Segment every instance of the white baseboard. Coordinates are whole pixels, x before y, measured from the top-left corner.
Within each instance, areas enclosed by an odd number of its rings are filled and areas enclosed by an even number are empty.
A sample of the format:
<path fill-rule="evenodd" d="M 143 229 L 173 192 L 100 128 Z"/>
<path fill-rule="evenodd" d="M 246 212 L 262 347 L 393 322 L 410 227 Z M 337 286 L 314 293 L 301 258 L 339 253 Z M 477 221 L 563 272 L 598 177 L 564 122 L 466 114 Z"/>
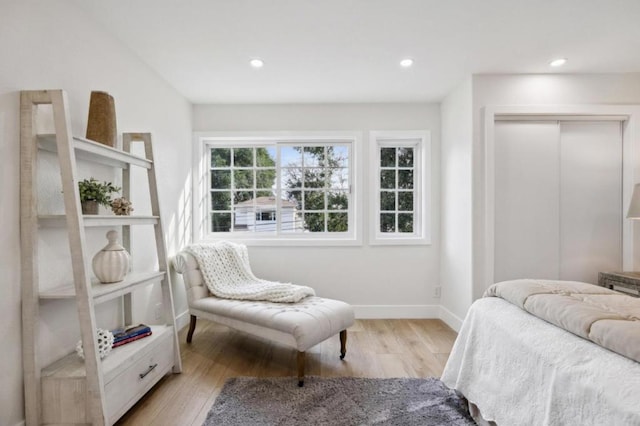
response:
<path fill-rule="evenodd" d="M 188 310 L 181 313 L 176 316 L 176 326 L 178 330 L 179 331 L 190 323 L 190 315 Z"/>
<path fill-rule="evenodd" d="M 439 318 L 455 331 L 459 332 L 460 329 L 463 322 L 463 320 L 454 314 L 442 305 L 439 305 L 440 312 L 439 314 Z"/>
<path fill-rule="evenodd" d="M 356 318 L 361 319 L 422 319 L 439 318 L 440 309 L 439 305 L 353 305 Z"/>

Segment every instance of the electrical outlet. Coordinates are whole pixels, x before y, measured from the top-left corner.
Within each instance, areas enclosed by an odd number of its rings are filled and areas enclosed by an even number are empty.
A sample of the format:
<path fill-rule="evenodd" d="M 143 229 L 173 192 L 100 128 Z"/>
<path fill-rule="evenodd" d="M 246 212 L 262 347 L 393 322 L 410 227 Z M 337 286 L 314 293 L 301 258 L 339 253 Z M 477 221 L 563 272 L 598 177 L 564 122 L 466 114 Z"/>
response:
<path fill-rule="evenodd" d="M 441 296 L 441 286 L 438 286 L 434 288 L 434 298 L 440 298 Z"/>
<path fill-rule="evenodd" d="M 157 303 L 155 306 L 155 320 L 161 320 L 162 318 L 163 303 Z"/>

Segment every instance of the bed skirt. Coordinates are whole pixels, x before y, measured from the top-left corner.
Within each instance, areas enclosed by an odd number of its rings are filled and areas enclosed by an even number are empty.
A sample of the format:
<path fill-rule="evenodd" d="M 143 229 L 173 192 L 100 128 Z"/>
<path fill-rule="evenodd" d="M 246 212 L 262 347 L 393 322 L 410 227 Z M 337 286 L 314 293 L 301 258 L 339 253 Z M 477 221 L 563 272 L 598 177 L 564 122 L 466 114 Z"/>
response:
<path fill-rule="evenodd" d="M 476 405 L 485 419 L 501 425 L 640 425 L 640 364 L 594 344 L 533 316 L 504 300 L 497 298 L 484 298 L 475 302 L 468 312 L 442 376 L 442 381 L 465 396 L 469 402 Z"/>

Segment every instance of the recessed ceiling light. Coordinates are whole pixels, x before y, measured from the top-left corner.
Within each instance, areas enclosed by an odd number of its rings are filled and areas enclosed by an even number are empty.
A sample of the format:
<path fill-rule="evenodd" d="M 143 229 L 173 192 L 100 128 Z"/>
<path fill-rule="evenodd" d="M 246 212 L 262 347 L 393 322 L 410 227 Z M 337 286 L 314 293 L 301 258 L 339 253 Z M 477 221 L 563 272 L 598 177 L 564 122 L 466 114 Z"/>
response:
<path fill-rule="evenodd" d="M 414 61 L 412 59 L 408 58 L 407 59 L 403 59 L 400 63 L 401 66 L 405 68 L 411 67 L 412 66 Z"/>
<path fill-rule="evenodd" d="M 567 59 L 565 58 L 558 58 L 560 59 L 556 59 L 550 62 L 549 65 L 552 67 L 559 67 L 563 65 L 567 62 Z"/>
<path fill-rule="evenodd" d="M 260 59 L 253 59 L 250 61 L 250 65 L 255 68 L 261 68 L 264 66 L 264 62 Z"/>

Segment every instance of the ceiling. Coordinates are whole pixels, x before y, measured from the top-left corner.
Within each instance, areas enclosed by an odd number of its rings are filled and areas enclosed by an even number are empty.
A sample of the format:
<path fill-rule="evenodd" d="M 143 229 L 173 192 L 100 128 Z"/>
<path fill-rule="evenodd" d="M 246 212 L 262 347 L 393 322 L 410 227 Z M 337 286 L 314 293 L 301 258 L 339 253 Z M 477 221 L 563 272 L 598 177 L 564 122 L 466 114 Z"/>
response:
<path fill-rule="evenodd" d="M 87 12 L 193 103 L 438 102 L 468 75 L 488 73 L 599 73 L 640 71 L 640 0 L 238 0 L 133 0 L 127 1 L 75 0 L 76 5 Z M 560 69 L 549 68 L 548 61 L 559 57 L 568 57 L 568 63 Z M 261 58 L 265 64 L 260 70 L 248 66 L 251 58 Z M 407 57 L 415 60 L 413 67 L 406 69 L 399 67 L 400 60 Z"/>

